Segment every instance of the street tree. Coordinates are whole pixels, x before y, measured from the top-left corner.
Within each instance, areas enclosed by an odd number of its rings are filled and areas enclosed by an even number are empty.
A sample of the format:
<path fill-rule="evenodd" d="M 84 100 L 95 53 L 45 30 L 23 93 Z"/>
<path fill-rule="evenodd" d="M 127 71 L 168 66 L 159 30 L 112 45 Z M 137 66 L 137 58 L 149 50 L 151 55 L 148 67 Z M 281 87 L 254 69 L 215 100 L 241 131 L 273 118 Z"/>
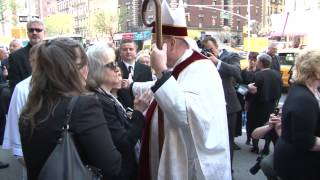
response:
<path fill-rule="evenodd" d="M 250 29 L 252 34 L 260 35 L 261 25 L 258 21 L 254 20 L 251 20 L 250 23 Z"/>
<path fill-rule="evenodd" d="M 101 11 L 97 11 L 94 16 L 95 17 L 94 22 L 94 26 L 97 32 L 101 34 L 103 36 L 107 36 L 113 38 L 113 34 L 118 31 L 117 30 L 118 23 L 117 25 L 118 20 L 117 13 L 116 13 L 109 11 L 105 11 L 99 10 Z"/>
<path fill-rule="evenodd" d="M 18 22 L 18 14 L 17 16 L 18 9 L 22 6 L 18 4 L 17 1 L 18 0 L 10 0 L 9 3 L 10 9 L 12 13 L 12 25 L 16 26 Z"/>
<path fill-rule="evenodd" d="M 73 31 L 73 24 L 74 20 L 72 16 L 72 15 L 64 13 L 59 13 L 52 15 L 45 18 L 44 21 L 46 28 L 47 37 L 48 36 L 55 36 L 65 34 L 74 32 Z"/>

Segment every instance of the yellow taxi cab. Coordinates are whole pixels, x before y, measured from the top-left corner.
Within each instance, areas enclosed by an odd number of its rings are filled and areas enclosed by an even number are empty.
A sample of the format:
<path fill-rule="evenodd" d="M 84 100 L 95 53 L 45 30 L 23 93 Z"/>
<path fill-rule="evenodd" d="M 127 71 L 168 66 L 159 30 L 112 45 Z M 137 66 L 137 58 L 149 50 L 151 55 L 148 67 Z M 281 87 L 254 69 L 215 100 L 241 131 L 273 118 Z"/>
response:
<path fill-rule="evenodd" d="M 290 48 L 288 49 L 283 49 L 278 51 L 279 60 L 280 66 L 280 71 L 282 76 L 283 88 L 288 88 L 289 86 L 289 82 L 288 84 L 290 74 L 289 70 L 290 71 L 294 65 L 295 59 L 296 56 L 299 51 L 299 49 L 294 48 Z"/>
<path fill-rule="evenodd" d="M 240 66 L 241 70 L 245 69 L 245 68 L 249 67 L 249 62 L 247 58 L 248 57 L 244 58 L 241 58 L 240 61 Z"/>
<path fill-rule="evenodd" d="M 285 88 L 285 89 L 289 87 L 289 83 L 288 82 L 290 74 L 289 74 L 290 69 L 293 67 L 295 59 L 296 56 L 299 51 L 299 49 L 294 48 L 291 48 L 287 49 L 283 49 L 278 51 L 279 60 L 280 66 L 280 72 L 282 76 L 283 88 Z M 241 70 L 242 70 L 248 67 L 249 65 L 248 59 L 246 58 L 241 58 L 240 63 Z"/>

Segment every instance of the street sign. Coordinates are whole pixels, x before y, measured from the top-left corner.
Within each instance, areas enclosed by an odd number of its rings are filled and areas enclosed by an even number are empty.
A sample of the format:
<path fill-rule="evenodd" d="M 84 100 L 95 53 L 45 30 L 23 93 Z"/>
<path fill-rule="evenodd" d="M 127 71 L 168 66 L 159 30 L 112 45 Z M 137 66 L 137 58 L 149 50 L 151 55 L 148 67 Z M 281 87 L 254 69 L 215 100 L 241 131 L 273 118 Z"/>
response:
<path fill-rule="evenodd" d="M 28 22 L 28 16 L 19 16 L 19 22 Z M 39 19 L 39 16 L 33 16 L 30 18 L 34 18 Z"/>
<path fill-rule="evenodd" d="M 125 33 L 122 35 L 122 39 L 127 40 L 133 40 L 134 38 L 134 33 Z"/>
<path fill-rule="evenodd" d="M 134 32 L 134 40 L 144 40 L 144 36 L 143 32 Z"/>
<path fill-rule="evenodd" d="M 230 13 L 224 12 L 220 12 L 220 18 L 225 19 L 230 19 L 231 18 Z"/>

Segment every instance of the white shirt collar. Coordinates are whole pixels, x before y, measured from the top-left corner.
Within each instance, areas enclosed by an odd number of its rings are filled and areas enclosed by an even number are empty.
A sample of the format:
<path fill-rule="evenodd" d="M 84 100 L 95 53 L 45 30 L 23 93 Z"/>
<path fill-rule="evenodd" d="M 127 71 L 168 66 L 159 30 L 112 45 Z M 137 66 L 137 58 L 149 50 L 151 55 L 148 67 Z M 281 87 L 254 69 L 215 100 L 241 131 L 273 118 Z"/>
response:
<path fill-rule="evenodd" d="M 176 63 L 172 69 L 169 70 L 171 70 L 179 64 L 188 58 L 193 54 L 193 50 L 190 48 L 186 50 L 185 50 L 184 54 L 178 59 Z"/>
<path fill-rule="evenodd" d="M 222 48 L 220 51 L 219 49 L 219 58 L 221 56 L 224 51 L 223 50 Z"/>
<path fill-rule="evenodd" d="M 135 63 L 134 61 L 133 64 L 130 64 L 125 61 L 122 62 L 125 64 L 125 65 L 127 69 L 128 70 L 129 70 L 129 66 L 132 66 L 132 70 L 134 71 Z"/>

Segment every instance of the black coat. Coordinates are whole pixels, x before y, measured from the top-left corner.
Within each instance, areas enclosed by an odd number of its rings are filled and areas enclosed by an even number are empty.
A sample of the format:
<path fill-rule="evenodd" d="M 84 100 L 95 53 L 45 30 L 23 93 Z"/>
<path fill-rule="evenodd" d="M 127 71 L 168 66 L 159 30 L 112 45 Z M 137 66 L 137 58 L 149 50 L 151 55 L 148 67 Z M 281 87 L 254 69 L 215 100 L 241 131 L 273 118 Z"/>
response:
<path fill-rule="evenodd" d="M 8 71 L 9 77 L 8 76 L 10 88 L 13 93 L 14 88 L 16 85 L 17 84 L 31 75 L 31 65 L 29 59 L 29 52 L 32 46 L 30 45 L 32 44 L 28 44 L 27 46 L 16 51 L 9 55 L 9 67 Z"/>
<path fill-rule="evenodd" d="M 289 90 L 288 94 L 282 109 L 282 134 L 275 147 L 274 156 L 274 165 L 278 176 L 284 179 L 305 180 L 320 180 L 320 175 L 319 171 L 320 163 L 320 152 L 311 150 L 315 143 L 315 137 L 320 137 L 320 111 L 318 101 L 314 95 L 305 85 L 299 84 L 294 84 Z"/>
<path fill-rule="evenodd" d="M 5 83 L 6 82 L 4 77 L 3 76 L 3 72 L 1 67 L 0 69 L 0 84 Z"/>
<path fill-rule="evenodd" d="M 8 59 L 5 59 L 1 61 L 0 76 L 0 83 L 5 83 L 7 79 L 7 77 L 4 77 L 3 74 L 3 70 L 5 66 L 8 70 Z"/>
<path fill-rule="evenodd" d="M 102 170 L 104 179 L 114 179 L 111 177 L 119 173 L 121 166 L 121 155 L 114 145 L 107 123 L 104 118 L 101 106 L 96 96 L 80 96 L 73 109 L 70 122 L 70 130 L 73 134 L 74 141 L 80 156 L 83 163 L 91 165 Z M 30 129 L 31 123 L 23 123 L 22 118 L 19 122 L 20 126 L 21 142 L 29 180 L 36 180 L 44 164 L 55 147 L 60 136 L 62 127 L 65 120 L 65 115 L 68 104 L 70 101 L 71 97 L 64 97 L 55 108 L 54 112 L 49 112 L 45 101 L 39 113 L 37 113 L 36 118 L 38 122 L 35 129 L 31 133 Z"/>
<path fill-rule="evenodd" d="M 250 96 L 250 103 L 248 113 L 248 121 L 249 125 L 252 130 L 257 127 L 264 125 L 268 120 L 270 115 L 274 110 L 276 104 L 281 97 L 281 93 L 282 83 L 280 73 L 274 70 L 271 69 L 267 70 L 257 71 L 254 78 L 254 82 L 257 89 L 257 93 Z"/>
<path fill-rule="evenodd" d="M 125 113 L 122 109 L 117 103 L 111 95 L 106 93 L 101 90 L 95 90 L 96 93 L 102 106 L 104 115 L 111 133 L 112 138 L 115 145 L 122 155 L 122 167 L 119 176 L 111 178 L 114 180 L 135 180 L 137 175 L 138 166 L 135 153 L 135 146 L 139 139 L 141 138 L 144 125 L 144 118 L 143 114 L 138 111 L 134 111 L 132 115 L 132 119 L 128 119 Z"/>
<path fill-rule="evenodd" d="M 141 82 L 152 81 L 152 75 L 151 68 L 149 66 L 142 64 L 138 62 L 135 63 L 134 72 L 133 81 L 136 82 Z M 121 61 L 119 64 L 119 66 L 122 72 L 122 75 L 123 79 L 128 79 L 129 75 L 129 72 L 125 64 Z"/>
<path fill-rule="evenodd" d="M 280 72 L 280 59 L 278 55 L 271 56 L 273 55 L 267 54 L 270 55 L 272 59 L 271 66 L 270 68 L 275 70 L 279 72 Z"/>
<path fill-rule="evenodd" d="M 240 56 L 236 53 L 231 53 L 223 49 L 223 53 L 219 56 L 219 60 L 221 60 L 221 65 L 218 71 L 221 77 L 224 90 L 225 97 L 227 105 L 227 113 L 233 113 L 237 112 L 241 110 L 241 106 L 239 101 L 237 95 L 235 88 L 235 83 L 237 82 L 241 82 L 242 80 L 241 76 L 240 63 Z"/>
<path fill-rule="evenodd" d="M 148 66 L 137 62 L 135 63 L 133 81 L 136 82 L 141 82 L 152 81 L 152 75 L 151 68 Z M 118 92 L 118 98 L 125 107 L 129 107 L 133 109 L 134 103 L 134 98 L 130 92 L 130 90 L 128 89 L 120 89 Z M 129 72 L 125 64 L 121 61 L 119 64 L 119 66 L 122 72 L 122 75 L 123 79 L 128 79 L 129 75 Z"/>

